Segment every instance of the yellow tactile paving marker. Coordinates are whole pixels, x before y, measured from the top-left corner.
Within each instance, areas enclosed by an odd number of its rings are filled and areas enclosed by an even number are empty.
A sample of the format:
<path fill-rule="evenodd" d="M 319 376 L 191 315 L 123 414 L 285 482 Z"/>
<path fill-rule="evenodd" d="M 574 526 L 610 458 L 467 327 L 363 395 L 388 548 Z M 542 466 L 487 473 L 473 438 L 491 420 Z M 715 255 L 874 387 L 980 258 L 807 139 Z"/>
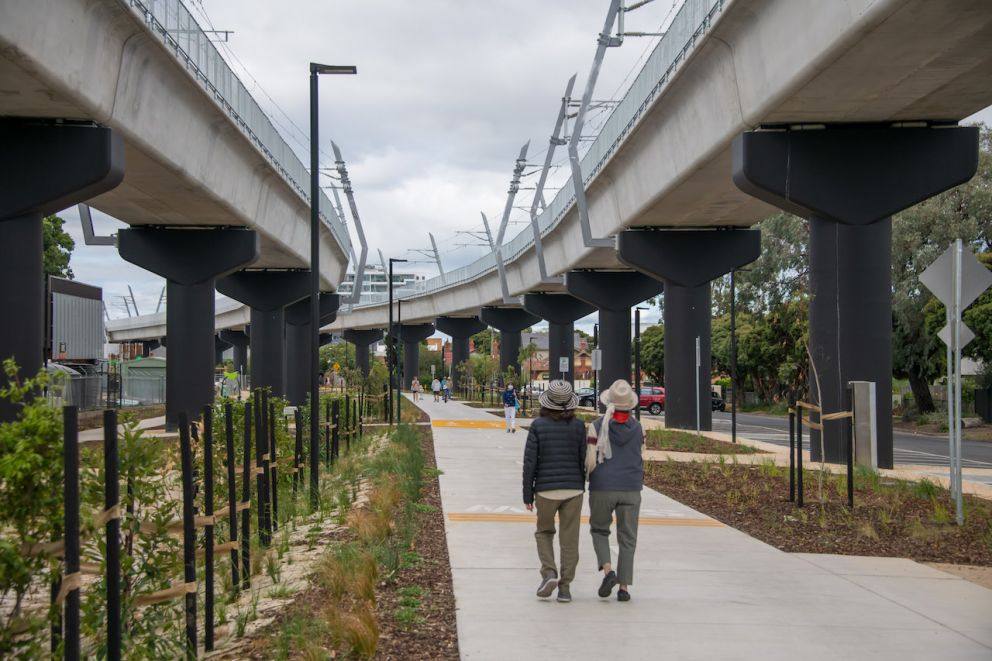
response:
<path fill-rule="evenodd" d="M 496 419 L 492 420 L 473 420 L 464 419 L 460 420 L 432 420 L 432 427 L 437 428 L 455 428 L 478 429 L 500 429 L 505 428 L 505 421 Z"/>
<path fill-rule="evenodd" d="M 503 513 L 448 513 L 448 521 L 457 522 L 517 523 L 536 523 L 536 516 L 531 514 Z M 639 517 L 639 525 L 646 526 L 695 527 L 725 527 L 722 523 L 714 519 L 704 518 L 656 517 Z M 588 524 L 589 516 L 581 516 L 581 523 Z"/>

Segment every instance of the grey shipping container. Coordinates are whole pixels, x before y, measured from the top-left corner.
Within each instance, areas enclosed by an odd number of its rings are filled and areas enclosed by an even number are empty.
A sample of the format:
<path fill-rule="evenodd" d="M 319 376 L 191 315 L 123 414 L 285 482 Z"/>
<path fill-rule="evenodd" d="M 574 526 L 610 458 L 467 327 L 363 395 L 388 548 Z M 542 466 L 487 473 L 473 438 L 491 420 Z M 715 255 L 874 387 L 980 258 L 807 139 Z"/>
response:
<path fill-rule="evenodd" d="M 52 276 L 49 280 L 49 331 L 45 357 L 57 361 L 81 362 L 102 360 L 104 356 L 105 330 L 101 288 L 88 285 Z"/>

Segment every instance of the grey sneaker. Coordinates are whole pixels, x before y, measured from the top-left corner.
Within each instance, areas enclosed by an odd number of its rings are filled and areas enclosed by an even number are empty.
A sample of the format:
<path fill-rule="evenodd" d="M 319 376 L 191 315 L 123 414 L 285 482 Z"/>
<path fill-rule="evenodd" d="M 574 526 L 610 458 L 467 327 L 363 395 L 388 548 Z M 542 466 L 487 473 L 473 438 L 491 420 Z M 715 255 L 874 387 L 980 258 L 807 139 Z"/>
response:
<path fill-rule="evenodd" d="M 568 603 L 572 600 L 569 587 L 566 585 L 559 585 L 558 590 L 557 601 L 563 603 Z"/>
<path fill-rule="evenodd" d="M 558 584 L 557 575 L 554 573 L 549 573 L 544 576 L 541 584 L 537 590 L 536 595 L 541 598 L 549 598 Z"/>

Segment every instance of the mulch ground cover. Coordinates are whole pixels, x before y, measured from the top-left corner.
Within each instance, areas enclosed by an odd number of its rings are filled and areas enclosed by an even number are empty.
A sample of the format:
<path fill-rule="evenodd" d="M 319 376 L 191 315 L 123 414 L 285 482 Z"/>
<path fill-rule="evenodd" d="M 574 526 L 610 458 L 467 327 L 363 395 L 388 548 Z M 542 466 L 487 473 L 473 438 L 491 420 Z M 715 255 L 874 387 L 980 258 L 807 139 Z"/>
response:
<path fill-rule="evenodd" d="M 419 525 L 414 542 L 414 550 L 422 557 L 420 561 L 398 572 L 394 580 L 377 592 L 376 614 L 380 624 L 380 638 L 376 659 L 424 659 L 459 660 L 455 613 L 455 605 L 438 480 L 433 470 L 428 470 L 429 477 L 425 478 L 421 500 L 423 512 L 418 515 Z M 420 595 L 416 615 L 421 621 L 411 626 L 401 625 L 396 618 L 411 593 Z M 419 428 L 426 469 L 436 469 L 432 436 L 429 428 Z"/>
<path fill-rule="evenodd" d="M 855 481 L 855 508 L 849 511 L 846 504 L 846 476 L 825 475 L 823 491 L 826 503 L 819 501 L 816 470 L 804 472 L 805 507 L 800 509 L 788 500 L 789 486 L 788 469 L 768 464 L 748 466 L 724 462 L 665 462 L 645 463 L 645 484 L 722 522 L 785 551 L 910 558 L 916 560 L 992 567 L 992 502 L 965 495 L 965 525 L 959 528 L 954 521 L 954 507 L 947 490 L 925 480 L 919 483 L 883 479 L 875 472 L 858 470 Z"/>
<path fill-rule="evenodd" d="M 756 454 L 765 452 L 744 444 L 733 444 L 685 431 L 670 429 L 652 429 L 647 431 L 645 441 L 648 450 L 663 450 L 675 452 L 688 452 L 710 454 Z"/>
<path fill-rule="evenodd" d="M 416 529 L 411 549 L 406 553 L 400 569 L 388 580 L 379 584 L 375 592 L 375 615 L 379 630 L 378 644 L 374 659 L 389 660 L 459 660 L 454 596 L 432 436 L 429 426 L 414 427 L 420 437 L 425 470 L 421 497 L 417 504 Z M 273 624 L 268 626 L 256 645 L 246 654 L 252 659 L 297 658 L 291 649 L 287 657 L 279 649 L 278 639 L 282 635 L 303 633 L 323 640 L 319 646 L 329 650 L 334 646 L 325 629 L 308 624 L 308 616 L 323 612 L 333 597 L 320 587 L 315 586 L 293 597 L 293 601 Z M 420 409 L 411 407 L 410 418 L 429 419 Z M 354 533 L 347 529 L 341 529 L 342 541 L 353 541 Z M 404 407 L 403 416 L 407 419 L 407 411 Z"/>

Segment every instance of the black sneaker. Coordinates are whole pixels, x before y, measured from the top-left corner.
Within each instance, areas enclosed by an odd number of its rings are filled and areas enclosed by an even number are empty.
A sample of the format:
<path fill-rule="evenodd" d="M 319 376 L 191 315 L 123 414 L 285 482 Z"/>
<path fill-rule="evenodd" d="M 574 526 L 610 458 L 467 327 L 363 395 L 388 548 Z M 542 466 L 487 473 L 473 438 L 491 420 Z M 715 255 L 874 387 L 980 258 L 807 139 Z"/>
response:
<path fill-rule="evenodd" d="M 598 591 L 599 597 L 604 598 L 609 597 L 613 589 L 618 583 L 618 579 L 615 571 L 611 570 L 604 578 Z"/>
<path fill-rule="evenodd" d="M 541 598 L 549 598 L 558 584 L 557 575 L 553 573 L 548 573 L 544 578 L 536 593 L 537 596 Z"/>
<path fill-rule="evenodd" d="M 617 596 L 617 600 L 621 602 L 626 602 L 630 601 L 631 597 L 628 591 L 619 588 Z"/>
<path fill-rule="evenodd" d="M 558 590 L 557 601 L 563 603 L 568 603 L 572 600 L 569 587 L 566 585 L 559 585 Z"/>

